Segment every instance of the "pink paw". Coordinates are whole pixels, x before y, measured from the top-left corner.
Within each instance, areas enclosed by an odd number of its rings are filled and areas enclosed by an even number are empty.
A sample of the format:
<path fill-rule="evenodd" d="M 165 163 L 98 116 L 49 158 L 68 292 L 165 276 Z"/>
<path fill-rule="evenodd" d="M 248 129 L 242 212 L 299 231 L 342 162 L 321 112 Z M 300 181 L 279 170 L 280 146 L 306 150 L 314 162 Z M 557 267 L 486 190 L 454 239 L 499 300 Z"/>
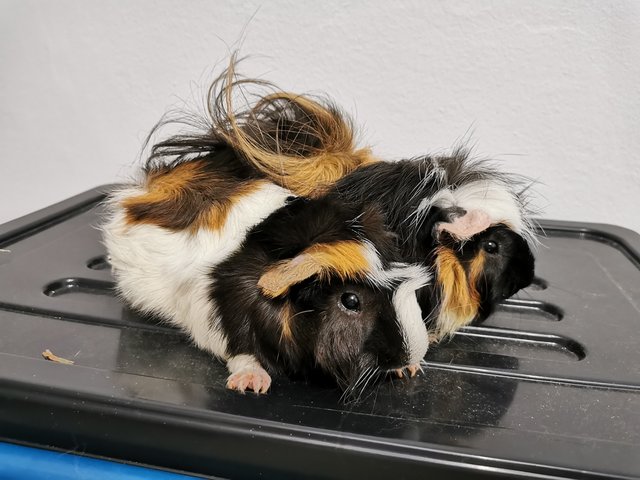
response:
<path fill-rule="evenodd" d="M 265 393 L 269 390 L 271 383 L 271 379 L 268 373 L 263 368 L 247 368 L 232 374 L 228 377 L 226 387 L 243 393 L 248 389 L 253 391 L 258 394 Z"/>
<path fill-rule="evenodd" d="M 395 372 L 398 377 L 398 378 L 402 378 L 406 375 L 405 374 L 409 377 L 414 378 L 417 374 L 418 370 L 422 371 L 422 367 L 418 364 L 414 364 L 398 369 L 396 369 Z"/>

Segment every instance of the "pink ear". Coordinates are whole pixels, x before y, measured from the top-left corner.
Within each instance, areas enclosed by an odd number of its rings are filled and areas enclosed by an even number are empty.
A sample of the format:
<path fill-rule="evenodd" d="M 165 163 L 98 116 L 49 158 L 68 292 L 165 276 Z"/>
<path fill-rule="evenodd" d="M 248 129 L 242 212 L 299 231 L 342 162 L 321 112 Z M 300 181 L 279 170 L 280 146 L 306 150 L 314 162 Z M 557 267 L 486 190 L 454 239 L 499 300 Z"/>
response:
<path fill-rule="evenodd" d="M 487 213 L 481 210 L 470 210 L 466 214 L 456 218 L 453 222 L 447 223 L 442 223 L 437 226 L 438 233 L 446 231 L 459 239 L 464 240 L 468 239 L 477 234 L 487 229 L 492 224 L 491 219 Z"/>

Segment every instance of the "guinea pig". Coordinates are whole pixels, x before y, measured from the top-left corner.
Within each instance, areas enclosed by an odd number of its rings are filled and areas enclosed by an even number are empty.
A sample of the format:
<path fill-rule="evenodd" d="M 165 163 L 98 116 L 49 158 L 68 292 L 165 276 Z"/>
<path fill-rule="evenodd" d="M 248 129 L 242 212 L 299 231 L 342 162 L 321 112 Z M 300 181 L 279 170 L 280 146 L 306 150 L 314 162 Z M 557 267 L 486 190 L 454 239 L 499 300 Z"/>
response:
<path fill-rule="evenodd" d="M 222 147 L 217 158 L 186 160 L 163 165 L 148 164 L 143 182 L 117 190 L 108 202 L 109 216 L 102 228 L 119 295 L 135 309 L 157 315 L 184 330 L 198 346 L 225 362 L 230 373 L 226 383 L 230 389 L 263 393 L 270 389 L 270 372 L 301 373 L 319 369 L 332 376 L 346 392 L 377 371 L 406 370 L 413 376 L 428 348 L 428 335 L 416 294 L 432 278 L 424 266 L 400 263 L 394 235 L 386 230 L 382 216 L 376 206 L 341 201 L 330 195 L 315 199 L 295 198 L 288 190 L 251 174 Z"/>
<path fill-rule="evenodd" d="M 337 181 L 331 190 L 347 201 L 375 202 L 382 207 L 388 228 L 398 235 L 402 259 L 407 262 L 418 262 L 430 267 L 435 275 L 434 287 L 419 294 L 424 315 L 430 319 L 429 326 L 433 339 L 443 339 L 474 320 L 481 321 L 489 315 L 497 302 L 528 286 L 534 278 L 534 260 L 532 248 L 536 241 L 534 227 L 528 215 L 526 195 L 519 190 L 520 178 L 500 172 L 485 162 L 472 161 L 463 149 L 448 157 L 425 157 L 395 162 L 383 162 L 362 166 Z"/>
<path fill-rule="evenodd" d="M 228 67 L 210 88 L 208 118 L 202 120 L 193 134 L 175 136 L 154 145 L 151 158 L 186 158 L 193 155 L 211 159 L 222 149 L 227 149 L 255 176 L 308 198 L 332 195 L 343 203 L 375 205 L 379 208 L 386 226 L 397 238 L 402 262 L 422 264 L 435 274 L 435 283 L 420 295 L 424 318 L 428 318 L 433 340 L 449 336 L 459 328 L 487 316 L 497 300 L 528 285 L 533 277 L 534 263 L 531 249 L 536 243 L 535 230 L 528 207 L 528 185 L 519 177 L 502 172 L 487 162 L 473 160 L 463 148 L 448 156 L 427 156 L 393 162 L 379 161 L 369 149 L 356 146 L 352 123 L 331 101 L 282 91 L 267 82 L 241 78 L 236 73 L 234 55 Z M 499 246 L 497 253 L 478 247 L 471 263 L 468 251 L 482 243 L 487 235 L 491 235 Z M 234 108 L 236 98 L 248 99 L 246 109 Z"/>
<path fill-rule="evenodd" d="M 428 348 L 428 335 L 415 292 L 428 283 L 431 277 L 424 267 L 387 261 L 397 257 L 392 236 L 385 231 L 377 211 L 361 211 L 330 198 L 318 199 L 297 199 L 275 212 L 249 233 L 241 249 L 213 269 L 211 297 L 217 306 L 222 329 L 228 333 L 227 354 L 235 359 L 244 358 L 249 369 L 257 362 L 268 369 L 296 373 L 310 372 L 317 368 L 333 376 L 345 391 L 354 388 L 363 375 L 371 375 L 379 371 L 401 371 L 406 367 L 413 377 Z M 240 369 L 229 378 L 230 386 L 242 389 L 246 378 Z"/>

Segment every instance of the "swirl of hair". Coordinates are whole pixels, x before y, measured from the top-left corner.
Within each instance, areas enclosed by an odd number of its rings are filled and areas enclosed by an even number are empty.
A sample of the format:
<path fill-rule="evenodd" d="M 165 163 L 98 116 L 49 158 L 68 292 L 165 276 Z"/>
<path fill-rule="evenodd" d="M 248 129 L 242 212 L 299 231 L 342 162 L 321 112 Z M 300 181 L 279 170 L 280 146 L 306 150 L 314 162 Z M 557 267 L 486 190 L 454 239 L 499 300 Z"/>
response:
<path fill-rule="evenodd" d="M 148 173 L 194 159 L 208 158 L 213 162 L 220 160 L 219 152 L 232 150 L 235 163 L 252 168 L 253 174 L 265 178 L 301 196 L 312 197 L 320 196 L 337 181 L 360 166 L 376 162 L 369 148 L 357 148 L 352 120 L 328 99 L 283 91 L 267 81 L 242 77 L 235 70 L 240 61 L 234 52 L 227 68 L 215 79 L 207 93 L 207 117 L 191 114 L 183 115 L 179 118 L 164 118 L 154 127 L 146 142 L 162 127 L 171 123 L 183 123 L 194 131 L 172 136 L 152 146 L 146 167 Z"/>

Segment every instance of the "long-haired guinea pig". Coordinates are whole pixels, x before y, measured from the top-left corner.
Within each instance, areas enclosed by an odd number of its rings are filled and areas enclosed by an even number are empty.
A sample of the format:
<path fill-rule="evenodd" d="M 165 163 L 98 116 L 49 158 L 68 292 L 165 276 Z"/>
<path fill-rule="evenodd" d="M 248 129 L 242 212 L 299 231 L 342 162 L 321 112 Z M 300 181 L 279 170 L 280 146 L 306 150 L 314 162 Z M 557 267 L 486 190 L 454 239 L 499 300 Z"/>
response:
<path fill-rule="evenodd" d="M 429 282 L 429 274 L 423 266 L 398 263 L 394 235 L 386 231 L 381 214 L 369 205 L 346 204 L 331 196 L 316 199 L 294 198 L 290 191 L 253 176 L 223 150 L 215 162 L 201 159 L 148 167 L 143 183 L 116 191 L 109 202 L 110 215 L 102 229 L 120 296 L 137 310 L 158 315 L 185 330 L 197 345 L 225 362 L 230 373 L 226 386 L 241 391 L 267 392 L 271 381 L 268 372 L 303 373 L 317 368 L 333 376 L 345 391 L 357 384 L 360 376 L 408 367 L 412 375 L 428 349 L 428 336 L 415 292 Z"/>
<path fill-rule="evenodd" d="M 235 74 L 235 55 L 225 71 L 210 88 L 208 118 L 192 126 L 200 128 L 192 134 L 175 136 L 154 145 L 151 159 L 202 157 L 213 161 L 224 150 L 257 177 L 307 197 L 319 197 L 328 193 L 348 203 L 379 205 L 388 228 L 397 235 L 402 261 L 420 263 L 434 270 L 437 286 L 420 294 L 424 316 L 429 318 L 429 328 L 434 339 L 449 336 L 459 328 L 487 316 L 496 300 L 510 295 L 532 282 L 534 263 L 531 249 L 535 241 L 535 231 L 528 208 L 527 187 L 519 177 L 507 174 L 486 162 L 472 160 L 463 148 L 448 156 L 428 156 L 395 162 L 386 162 L 376 159 L 368 148 L 357 148 L 351 122 L 335 105 L 325 100 L 284 92 L 264 81 L 252 81 Z M 248 101 L 247 109 L 233 108 L 238 97 Z"/>
<path fill-rule="evenodd" d="M 474 320 L 481 321 L 489 315 L 497 302 L 530 285 L 534 276 L 534 258 L 531 250 L 535 240 L 534 228 L 528 216 L 526 197 L 517 191 L 519 178 L 501 173 L 486 163 L 469 160 L 466 152 L 461 150 L 448 157 L 426 157 L 395 162 L 381 162 L 361 167 L 336 182 L 333 189 L 344 201 L 376 202 L 384 209 L 387 226 L 403 240 L 399 244 L 403 261 L 424 263 L 434 270 L 436 288 L 420 293 L 422 308 L 433 336 L 438 339 L 448 336 Z"/>

